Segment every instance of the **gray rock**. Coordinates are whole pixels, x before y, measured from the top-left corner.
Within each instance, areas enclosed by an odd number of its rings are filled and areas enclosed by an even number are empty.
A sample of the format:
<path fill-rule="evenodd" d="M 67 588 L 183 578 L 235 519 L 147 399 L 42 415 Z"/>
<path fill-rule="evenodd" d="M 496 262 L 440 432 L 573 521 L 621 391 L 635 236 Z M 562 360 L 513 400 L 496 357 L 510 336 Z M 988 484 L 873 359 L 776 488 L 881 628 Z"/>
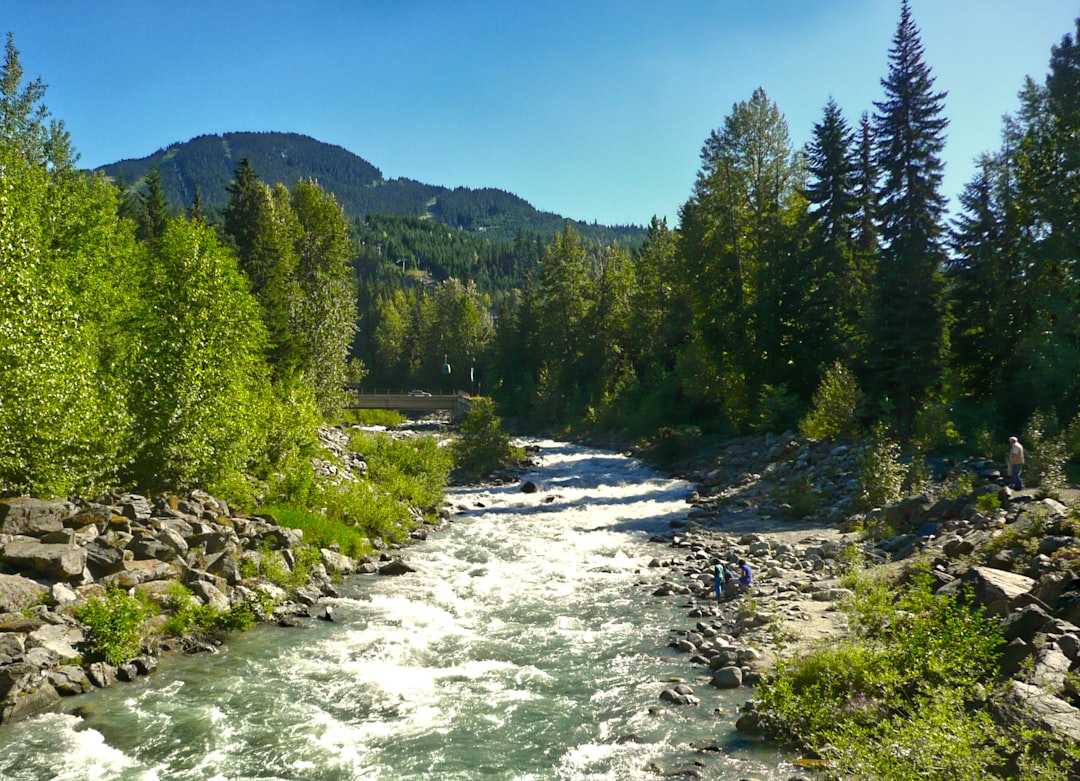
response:
<path fill-rule="evenodd" d="M 0 574 L 0 613 L 18 613 L 35 603 L 39 602 L 49 592 L 46 587 L 28 578 L 18 575 Z"/>
<path fill-rule="evenodd" d="M 352 575 L 356 569 L 355 563 L 350 557 L 323 547 L 320 551 L 323 563 L 330 574 L 334 576 L 345 576 Z"/>
<path fill-rule="evenodd" d="M 412 567 L 399 558 L 391 561 L 378 569 L 378 574 L 384 576 L 397 576 L 415 572 L 417 571 Z"/>
<path fill-rule="evenodd" d="M 51 708 L 59 701 L 60 697 L 55 688 L 46 681 L 40 681 L 30 688 L 22 692 L 12 701 L 3 703 L 0 707 L 0 724 L 6 724 L 28 718 Z"/>
<path fill-rule="evenodd" d="M 0 499 L 0 534 L 24 535 L 34 537 L 40 537 L 51 532 L 60 531 L 63 527 L 63 519 L 72 512 L 73 506 L 67 502 L 48 501 L 24 497 Z"/>
<path fill-rule="evenodd" d="M 1032 682 L 1037 686 L 1056 695 L 1060 695 L 1064 690 L 1065 678 L 1069 671 L 1071 662 L 1061 649 L 1054 646 L 1047 646 L 1038 650 L 1035 661 Z"/>
<path fill-rule="evenodd" d="M 157 537 L 148 533 L 136 533 L 132 540 L 128 543 L 125 549 L 132 552 L 136 560 L 156 559 L 163 561 L 171 561 L 177 557 L 177 551 L 169 545 L 160 541 Z"/>
<path fill-rule="evenodd" d="M 126 494 L 121 496 L 117 504 L 119 510 L 119 514 L 123 517 L 132 520 L 141 521 L 148 520 L 152 514 L 152 507 L 149 501 L 145 497 L 135 494 Z"/>
<path fill-rule="evenodd" d="M 44 648 L 54 653 L 60 660 L 72 660 L 80 656 L 75 646 L 85 641 L 85 634 L 80 628 L 61 624 L 55 625 L 47 624 L 31 632 L 27 637 L 25 646 L 27 651 L 36 648 Z"/>
<path fill-rule="evenodd" d="M 122 548 L 107 538 L 98 537 L 88 542 L 84 547 L 87 557 L 87 567 L 95 577 L 102 577 L 115 572 L 121 567 L 124 557 Z"/>
<path fill-rule="evenodd" d="M 1034 726 L 1056 736 L 1073 745 L 1080 744 L 1080 711 L 1063 700 L 1047 694 L 1044 690 L 1037 686 L 1016 681 L 1012 681 L 1005 695 L 1000 702 L 990 704 L 996 720 L 1007 725 L 1025 725 Z"/>
<path fill-rule="evenodd" d="M 178 577 L 180 570 L 177 565 L 153 559 L 124 561 L 121 568 L 118 572 L 101 578 L 100 581 L 104 587 L 116 587 L 128 589 L 140 584 L 158 580 L 167 580 Z"/>
<path fill-rule="evenodd" d="M 82 666 L 70 664 L 60 666 L 48 671 L 47 676 L 48 681 L 61 696 L 69 696 L 89 692 L 93 687 Z"/>
<path fill-rule="evenodd" d="M 985 606 L 987 615 L 991 617 L 1005 615 L 1019 604 L 1019 599 L 1030 592 L 1035 583 L 1033 579 L 1026 576 L 985 567 L 972 567 L 963 576 L 942 588 L 940 593 L 946 593 L 959 598 L 963 598 L 965 589 L 971 587 L 975 604 Z"/>
<path fill-rule="evenodd" d="M 50 592 L 53 603 L 59 608 L 77 601 L 77 595 L 73 589 L 65 583 L 59 582 L 52 585 Z"/>
<path fill-rule="evenodd" d="M 0 633 L 0 667 L 22 661 L 25 653 L 25 635 L 21 633 L 9 632 Z"/>
<path fill-rule="evenodd" d="M 56 580 L 65 580 L 77 577 L 81 577 L 87 562 L 87 555 L 84 548 L 65 545 L 51 545 L 33 541 L 22 541 L 16 540 L 3 545 L 3 554 L 9 565 L 17 569 L 35 572 Z"/>
<path fill-rule="evenodd" d="M 737 688 L 742 685 L 743 675 L 741 668 L 736 666 L 730 666 L 717 669 L 710 682 L 712 686 L 719 688 Z"/>
<path fill-rule="evenodd" d="M 214 555 L 208 563 L 206 569 L 209 574 L 223 578 L 228 585 L 233 586 L 239 583 L 241 578 L 240 573 L 239 564 L 235 557 L 228 551 L 224 551 Z"/>
<path fill-rule="evenodd" d="M 115 667 L 105 662 L 94 662 L 86 668 L 87 675 L 92 684 L 98 688 L 106 688 L 116 683 L 117 677 L 117 672 Z"/>
<path fill-rule="evenodd" d="M 194 595 L 201 599 L 203 603 L 216 610 L 225 611 L 229 609 L 229 601 L 225 594 L 212 583 L 204 580 L 198 580 L 190 583 L 190 588 Z"/>
<path fill-rule="evenodd" d="M 1009 641 L 1019 637 L 1030 643 L 1039 631 L 1051 621 L 1050 617 L 1042 608 L 1035 604 L 1029 604 L 1011 611 L 1002 623 L 1002 628 L 1005 639 Z"/>

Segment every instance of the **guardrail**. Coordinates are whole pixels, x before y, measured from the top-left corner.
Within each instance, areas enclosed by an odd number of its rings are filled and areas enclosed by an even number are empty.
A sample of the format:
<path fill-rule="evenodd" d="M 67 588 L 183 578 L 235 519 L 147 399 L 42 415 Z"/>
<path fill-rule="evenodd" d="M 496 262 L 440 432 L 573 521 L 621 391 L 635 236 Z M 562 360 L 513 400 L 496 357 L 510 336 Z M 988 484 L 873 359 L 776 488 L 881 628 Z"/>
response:
<path fill-rule="evenodd" d="M 346 389 L 351 397 L 347 407 L 355 409 L 391 409 L 403 412 L 449 410 L 455 418 L 468 410 L 472 402 L 471 396 L 463 391 L 445 392 L 431 392 L 420 390 L 405 391 L 364 388 L 354 383 L 346 383 Z"/>

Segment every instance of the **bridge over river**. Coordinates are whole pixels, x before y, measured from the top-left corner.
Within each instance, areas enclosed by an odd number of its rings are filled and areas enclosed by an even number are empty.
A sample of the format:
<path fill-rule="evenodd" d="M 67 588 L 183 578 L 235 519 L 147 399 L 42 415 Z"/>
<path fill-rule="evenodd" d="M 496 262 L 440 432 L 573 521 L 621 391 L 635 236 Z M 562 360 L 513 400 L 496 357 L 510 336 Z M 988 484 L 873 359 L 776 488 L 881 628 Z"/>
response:
<path fill-rule="evenodd" d="M 465 413 L 472 405 L 472 397 L 464 391 L 442 392 L 430 392 L 422 390 L 398 391 L 363 388 L 359 383 L 347 383 L 346 388 L 349 394 L 348 408 L 357 409 L 389 409 L 404 412 L 430 412 L 448 409 L 455 418 Z"/>

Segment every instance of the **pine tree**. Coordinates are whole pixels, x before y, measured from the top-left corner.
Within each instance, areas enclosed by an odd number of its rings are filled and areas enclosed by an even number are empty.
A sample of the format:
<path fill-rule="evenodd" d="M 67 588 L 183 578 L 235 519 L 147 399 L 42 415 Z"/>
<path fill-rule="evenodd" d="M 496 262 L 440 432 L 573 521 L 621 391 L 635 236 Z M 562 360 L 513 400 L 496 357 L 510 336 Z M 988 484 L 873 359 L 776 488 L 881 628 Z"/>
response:
<path fill-rule="evenodd" d="M 804 332 L 808 343 L 807 356 L 813 362 L 803 366 L 807 384 L 798 389 L 805 395 L 817 387 L 818 373 L 811 368 L 831 365 L 837 359 L 849 359 L 854 349 L 855 334 L 865 313 L 867 289 L 857 264 L 858 170 L 854 136 L 834 100 L 830 99 L 825 108 L 821 122 L 815 124 L 812 139 L 807 149 L 808 172 L 811 180 L 803 192 L 808 202 L 809 252 L 813 273 Z"/>
<path fill-rule="evenodd" d="M 872 389 L 880 410 L 891 406 L 902 435 L 910 434 L 917 411 L 941 386 L 946 344 L 946 314 L 942 280 L 945 199 L 940 192 L 943 169 L 941 157 L 947 120 L 942 116 L 944 93 L 934 92 L 930 68 L 923 62 L 923 47 L 906 0 L 890 53 L 889 74 L 882 81 L 886 99 L 875 104 L 876 147 L 874 160 L 882 172 L 879 209 L 881 252 L 874 284 L 874 312 L 870 327 L 867 387 Z"/>
<path fill-rule="evenodd" d="M 140 208 L 136 234 L 139 240 L 156 247 L 164 233 L 168 222 L 169 212 L 159 167 L 155 163 L 149 170 L 144 180 L 146 191 L 140 196 Z"/>

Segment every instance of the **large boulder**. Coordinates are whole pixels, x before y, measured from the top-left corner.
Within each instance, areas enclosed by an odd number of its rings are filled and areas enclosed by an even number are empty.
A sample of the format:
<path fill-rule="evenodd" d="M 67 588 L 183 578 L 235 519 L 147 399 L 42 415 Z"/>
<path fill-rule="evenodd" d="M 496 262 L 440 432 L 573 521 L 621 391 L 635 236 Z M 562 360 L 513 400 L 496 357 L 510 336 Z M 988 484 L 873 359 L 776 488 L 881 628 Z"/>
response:
<path fill-rule="evenodd" d="M 34 572 L 55 580 L 64 580 L 81 577 L 87 562 L 87 555 L 84 548 L 60 544 L 45 544 L 35 541 L 13 540 L 5 545 L 2 552 L 9 565 L 20 570 Z"/>
<path fill-rule="evenodd" d="M 99 578 L 114 573 L 120 569 L 124 560 L 124 552 L 122 548 L 110 539 L 103 537 L 97 537 L 87 543 L 84 547 L 87 557 L 87 567 L 93 576 Z"/>
<path fill-rule="evenodd" d="M 132 561 L 124 561 L 118 571 L 101 579 L 101 584 L 108 588 L 115 587 L 126 589 L 151 581 L 176 578 L 180 573 L 180 569 L 177 565 L 154 559 L 145 559 Z"/>
<path fill-rule="evenodd" d="M 20 575 L 14 575 L 0 574 L 0 613 L 18 613 L 30 606 L 41 601 L 48 592 L 47 588 L 41 584 Z"/>
<path fill-rule="evenodd" d="M 60 660 L 73 660 L 80 656 L 75 647 L 86 640 L 85 635 L 83 631 L 77 627 L 60 624 L 47 624 L 30 633 L 26 640 L 25 647 L 27 651 L 36 648 L 44 648 L 56 654 Z"/>
<path fill-rule="evenodd" d="M 940 592 L 960 598 L 964 597 L 966 590 L 970 587 L 974 603 L 984 607 L 987 616 L 1005 616 L 1015 608 L 1032 602 L 1034 598 L 1030 594 L 1035 583 L 1033 579 L 1022 575 L 986 567 L 972 567 L 959 578 L 943 587 Z"/>
<path fill-rule="evenodd" d="M 0 499 L 0 534 L 24 535 L 34 537 L 40 537 L 48 533 L 63 529 L 63 520 L 74 508 L 69 502 L 49 501 L 24 497 Z"/>

